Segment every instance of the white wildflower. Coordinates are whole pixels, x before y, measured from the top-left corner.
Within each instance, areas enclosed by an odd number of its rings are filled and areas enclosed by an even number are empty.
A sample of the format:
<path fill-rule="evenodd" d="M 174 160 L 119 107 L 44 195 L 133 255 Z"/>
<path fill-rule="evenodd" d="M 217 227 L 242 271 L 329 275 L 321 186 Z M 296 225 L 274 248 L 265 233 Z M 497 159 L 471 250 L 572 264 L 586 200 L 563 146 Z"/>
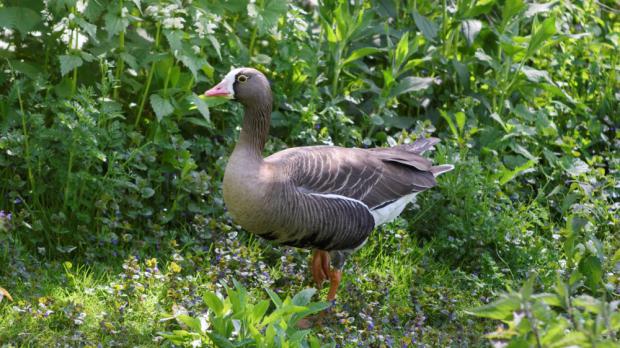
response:
<path fill-rule="evenodd" d="M 87 5 L 87 1 L 85 0 L 78 0 L 76 3 L 76 10 L 81 13 L 83 13 L 85 10 Z"/>
<path fill-rule="evenodd" d="M 159 7 L 155 5 L 151 5 L 147 7 L 145 11 L 147 15 L 153 17 L 157 17 L 159 14 Z"/>
<path fill-rule="evenodd" d="M 586 246 L 589 251 L 593 254 L 597 254 L 597 250 L 595 244 L 593 240 L 589 240 L 586 242 Z"/>
<path fill-rule="evenodd" d="M 185 20 L 181 17 L 174 17 L 172 18 L 166 18 L 163 20 L 163 24 L 164 28 L 169 29 L 183 29 Z"/>

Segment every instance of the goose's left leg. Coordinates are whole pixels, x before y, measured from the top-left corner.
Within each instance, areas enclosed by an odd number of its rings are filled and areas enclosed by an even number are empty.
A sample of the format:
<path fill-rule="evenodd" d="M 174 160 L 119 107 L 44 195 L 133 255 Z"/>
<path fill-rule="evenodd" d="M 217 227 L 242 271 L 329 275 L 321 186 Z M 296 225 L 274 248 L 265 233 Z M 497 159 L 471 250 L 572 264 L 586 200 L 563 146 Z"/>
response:
<path fill-rule="evenodd" d="M 318 289 L 321 289 L 324 281 L 329 280 L 330 286 L 327 297 L 327 301 L 334 301 L 342 276 L 342 269 L 344 265 L 346 256 L 346 252 L 342 251 L 329 251 L 315 249 L 311 261 L 311 269 L 314 281 L 315 281 Z"/>
<path fill-rule="evenodd" d="M 331 260 L 331 264 L 332 268 L 329 272 L 329 276 L 330 286 L 327 298 L 328 301 L 335 301 L 336 295 L 342 276 L 342 269 L 344 265 L 347 253 L 343 251 L 330 251 L 329 253 Z"/>

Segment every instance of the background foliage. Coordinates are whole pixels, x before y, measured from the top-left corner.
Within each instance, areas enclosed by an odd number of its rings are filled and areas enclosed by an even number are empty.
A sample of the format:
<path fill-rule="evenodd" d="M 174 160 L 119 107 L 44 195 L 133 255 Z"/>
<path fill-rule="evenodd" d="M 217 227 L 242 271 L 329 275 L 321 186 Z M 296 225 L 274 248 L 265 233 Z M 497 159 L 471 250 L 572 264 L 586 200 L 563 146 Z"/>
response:
<path fill-rule="evenodd" d="M 0 302 L 0 342 L 78 344 L 148 344 L 166 337 L 179 344 L 188 336 L 205 344 L 213 340 L 212 330 L 191 320 L 228 323 L 218 339 L 258 345 L 261 335 L 243 341 L 232 319 L 260 323 L 242 314 L 215 310 L 208 291 L 220 293 L 237 277 L 249 290 L 247 308 L 267 302 L 270 314 L 279 306 L 266 300 L 264 287 L 292 295 L 302 289 L 307 254 L 297 250 L 281 250 L 247 235 L 227 219 L 220 196 L 220 180 L 240 124 L 239 105 L 218 106 L 198 96 L 234 66 L 256 66 L 272 79 L 276 103 L 267 152 L 298 145 L 387 146 L 432 134 L 444 140 L 434 157 L 437 163 L 456 163 L 456 171 L 442 178 L 440 188 L 424 194 L 417 206 L 394 223 L 377 231 L 348 267 L 341 302 L 332 307 L 332 322 L 311 332 L 278 330 L 287 344 L 412 345 L 482 345 L 481 334 L 491 332 L 497 323 L 476 316 L 505 321 L 489 338 L 515 346 L 612 346 L 619 336 L 618 171 L 620 89 L 618 64 L 620 32 L 617 4 L 612 1 L 525 3 L 519 0 L 395 1 L 322 1 L 318 7 L 311 2 L 254 1 L 4 0 L 0 6 L 0 258 L 0 281 L 21 301 L 13 306 Z M 185 329 L 181 339 L 169 333 L 180 325 Z M 487 303 L 508 287 L 508 293 L 495 302 Z M 157 259 L 166 264 L 165 271 L 157 269 Z M 63 333 L 68 327 L 77 332 L 71 337 Z"/>

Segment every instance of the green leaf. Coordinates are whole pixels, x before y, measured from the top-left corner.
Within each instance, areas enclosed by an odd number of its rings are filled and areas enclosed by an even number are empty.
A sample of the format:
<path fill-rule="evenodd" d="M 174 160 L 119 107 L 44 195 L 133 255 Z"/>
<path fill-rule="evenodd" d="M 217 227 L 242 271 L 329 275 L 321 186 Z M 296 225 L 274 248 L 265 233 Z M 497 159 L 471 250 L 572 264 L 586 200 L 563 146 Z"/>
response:
<path fill-rule="evenodd" d="M 503 185 L 510 181 L 520 174 L 526 172 L 536 164 L 536 161 L 530 160 L 529 160 L 524 164 L 520 166 L 519 166 L 513 170 L 509 170 L 505 169 L 500 173 L 500 177 L 499 179 L 500 185 Z"/>
<path fill-rule="evenodd" d="M 131 68 L 136 70 L 139 69 L 138 64 L 135 57 L 132 55 L 126 52 L 124 52 L 120 54 L 121 57 Z"/>
<path fill-rule="evenodd" d="M 203 299 L 207 306 L 214 312 L 216 316 L 222 316 L 223 314 L 224 306 L 222 302 L 218 296 L 214 293 L 210 291 L 208 291 L 203 295 Z"/>
<path fill-rule="evenodd" d="M 507 0 L 502 8 L 502 23 L 501 27 L 504 28 L 508 24 L 510 20 L 515 19 L 520 12 L 526 7 L 522 0 Z"/>
<path fill-rule="evenodd" d="M 459 130 L 462 134 L 466 120 L 466 116 L 464 112 L 463 112 L 460 111 L 455 114 L 455 119 Z"/>
<path fill-rule="evenodd" d="M 589 288 L 594 292 L 602 281 L 602 274 L 603 276 L 602 266 L 601 262 L 597 256 L 589 255 L 581 260 L 579 264 L 579 272 L 586 277 L 586 283 Z"/>
<path fill-rule="evenodd" d="M 206 121 L 210 123 L 210 115 L 209 108 L 206 102 L 200 97 L 194 93 L 192 95 L 192 101 L 200 113 L 204 118 Z"/>
<path fill-rule="evenodd" d="M 441 115 L 448 124 L 449 127 L 452 133 L 455 138 L 459 139 L 459 133 L 451 117 L 448 113 L 443 110 L 439 110 Z"/>
<path fill-rule="evenodd" d="M 83 62 L 82 58 L 78 56 L 72 55 L 62 55 L 58 57 L 60 61 L 61 75 L 63 76 L 70 72 L 75 68 L 82 66 Z"/>
<path fill-rule="evenodd" d="M 158 122 L 160 122 L 164 117 L 169 115 L 173 113 L 174 109 L 172 105 L 168 99 L 163 98 L 157 94 L 152 94 L 150 97 L 150 103 L 152 108 L 156 115 Z"/>
<path fill-rule="evenodd" d="M 235 348 L 235 346 L 229 339 L 222 335 L 214 332 L 210 333 L 207 333 L 208 337 L 212 340 L 216 347 L 221 348 Z"/>
<path fill-rule="evenodd" d="M 340 39 L 336 34 L 333 29 L 331 24 L 322 18 L 322 26 L 326 33 L 326 35 L 328 42 L 332 43 L 336 43 L 340 41 Z"/>
<path fill-rule="evenodd" d="M 533 27 L 534 27 L 532 35 L 528 46 L 526 55 L 529 57 L 533 55 L 537 51 L 538 51 L 543 44 L 556 33 L 555 21 L 555 17 L 549 17 L 538 27 L 535 20 Z"/>
<path fill-rule="evenodd" d="M 97 30 L 97 26 L 86 21 L 82 18 L 77 17 L 76 19 L 75 17 L 75 22 L 85 31 L 94 42 L 97 42 L 97 38 L 96 36 Z"/>
<path fill-rule="evenodd" d="M 36 26 L 41 20 L 40 14 L 29 8 L 23 7 L 2 7 L 0 10 L 0 26 L 6 28 L 11 28 L 16 29 L 24 36 Z"/>
<path fill-rule="evenodd" d="M 207 64 L 207 62 L 205 58 L 198 57 L 194 55 L 190 55 L 189 54 L 185 55 L 180 55 L 178 58 L 191 72 L 195 79 L 196 78 L 198 77 L 198 71 L 202 69 L 203 65 Z"/>
<path fill-rule="evenodd" d="M 422 33 L 426 39 L 430 41 L 434 41 L 437 36 L 438 29 L 436 24 L 431 21 L 424 16 L 423 16 L 418 12 L 414 10 L 412 13 L 413 18 L 415 23 L 418 28 Z"/>
<path fill-rule="evenodd" d="M 353 51 L 351 55 L 343 61 L 342 65 L 344 66 L 345 65 L 359 59 L 368 55 L 377 53 L 382 52 L 382 50 L 378 48 L 370 47 L 364 47 Z"/>
<path fill-rule="evenodd" d="M 562 307 L 562 299 L 558 294 L 548 293 L 540 293 L 532 296 L 535 300 L 538 300 L 546 304 L 551 306 Z"/>
<path fill-rule="evenodd" d="M 482 28 L 482 22 L 478 20 L 472 20 L 466 20 L 461 23 L 461 31 L 465 37 L 469 45 L 472 45 L 475 39 L 481 30 Z"/>
<path fill-rule="evenodd" d="M 312 330 L 301 330 L 295 332 L 288 337 L 288 341 L 292 344 L 296 345 L 300 345 L 301 343 L 304 339 L 311 331 Z"/>
<path fill-rule="evenodd" d="M 144 187 L 146 188 L 142 188 L 140 192 L 141 192 L 142 199 L 143 198 L 149 198 L 153 196 L 155 192 L 154 189 L 153 189 L 149 187 Z"/>
<path fill-rule="evenodd" d="M 526 77 L 529 81 L 537 83 L 544 82 L 551 83 L 549 84 L 555 85 L 548 72 L 547 71 L 535 69 L 524 65 L 521 70 L 521 71 Z"/>
<path fill-rule="evenodd" d="M 164 35 L 172 51 L 172 52 L 176 52 L 178 53 L 183 52 L 183 38 L 184 34 L 183 31 L 179 30 L 164 30 Z"/>
<path fill-rule="evenodd" d="M 487 13 L 492 9 L 494 4 L 495 4 L 495 0 L 478 0 L 475 5 L 475 6 L 470 9 L 464 14 L 464 18 L 471 18 Z"/>
<path fill-rule="evenodd" d="M 203 332 L 202 327 L 200 320 L 189 316 L 190 315 L 181 314 L 176 317 L 176 319 L 184 324 L 189 328 L 195 332 L 199 333 Z"/>
<path fill-rule="evenodd" d="M 208 39 L 215 50 L 217 55 L 220 60 L 222 60 L 221 51 L 221 46 L 219 42 L 215 36 L 213 35 L 207 35 L 207 39 Z"/>
<path fill-rule="evenodd" d="M 507 133 L 508 129 L 505 123 L 497 113 L 492 113 L 490 116 L 491 118 L 501 125 L 504 130 L 505 131 L 506 131 Z"/>
<path fill-rule="evenodd" d="M 391 96 L 395 97 L 405 93 L 424 90 L 430 87 L 437 81 L 435 78 L 425 77 L 406 77 L 400 81 L 394 90 L 392 91 Z"/>
<path fill-rule="evenodd" d="M 276 306 L 278 308 L 280 308 L 281 307 L 283 303 L 279 296 L 274 292 L 271 290 L 267 288 L 265 289 L 272 301 Z"/>
<path fill-rule="evenodd" d="M 45 72 L 42 66 L 28 63 L 29 62 L 18 60 L 10 60 L 10 67 L 32 79 L 36 78 Z"/>
<path fill-rule="evenodd" d="M 282 16 L 287 12 L 288 6 L 288 1 L 278 0 L 267 0 L 261 3 L 264 4 L 259 8 L 254 9 L 258 12 L 255 15 L 256 21 L 256 25 L 260 34 L 264 34 L 276 26 L 279 19 Z M 248 15 L 251 11 L 251 8 L 256 6 L 253 4 L 248 4 Z"/>
<path fill-rule="evenodd" d="M 399 67 L 402 65 L 407 58 L 409 54 L 409 32 L 407 32 L 403 35 L 402 35 L 397 46 L 395 54 L 395 58 L 396 66 Z"/>
<path fill-rule="evenodd" d="M 263 300 L 256 305 L 254 307 L 251 314 L 253 322 L 259 322 L 264 316 L 268 309 L 271 303 L 267 300 Z"/>
<path fill-rule="evenodd" d="M 520 308 L 520 302 L 518 298 L 513 294 L 506 294 L 508 295 L 503 295 L 503 297 L 491 303 L 477 308 L 467 312 L 467 313 L 475 316 L 488 318 L 502 320 L 507 320 L 513 318 L 513 313 Z"/>
<path fill-rule="evenodd" d="M 108 31 L 108 38 L 110 38 L 125 30 L 129 23 L 127 19 L 123 19 L 116 14 L 115 9 L 108 12 L 104 17 L 106 28 L 107 33 Z"/>
<path fill-rule="evenodd" d="M 602 308 L 601 301 L 589 295 L 583 294 L 573 299 L 572 304 L 575 306 L 584 308 L 587 311 L 591 313 L 598 314 L 600 313 Z"/>
<path fill-rule="evenodd" d="M 292 303 L 299 306 L 303 306 L 307 305 L 310 301 L 312 297 L 316 292 L 316 289 L 312 288 L 308 288 L 301 291 L 294 296 L 292 300 Z"/>

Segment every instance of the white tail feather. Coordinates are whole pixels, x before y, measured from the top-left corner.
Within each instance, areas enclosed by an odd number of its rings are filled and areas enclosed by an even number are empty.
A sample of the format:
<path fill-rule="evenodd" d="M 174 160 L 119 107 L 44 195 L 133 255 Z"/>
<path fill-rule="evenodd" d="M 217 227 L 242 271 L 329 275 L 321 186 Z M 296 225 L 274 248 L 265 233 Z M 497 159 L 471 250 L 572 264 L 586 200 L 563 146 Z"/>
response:
<path fill-rule="evenodd" d="M 446 172 L 448 172 L 454 169 L 454 165 L 448 164 L 444 165 L 434 166 L 430 169 L 433 174 L 435 178 L 436 177 Z"/>

